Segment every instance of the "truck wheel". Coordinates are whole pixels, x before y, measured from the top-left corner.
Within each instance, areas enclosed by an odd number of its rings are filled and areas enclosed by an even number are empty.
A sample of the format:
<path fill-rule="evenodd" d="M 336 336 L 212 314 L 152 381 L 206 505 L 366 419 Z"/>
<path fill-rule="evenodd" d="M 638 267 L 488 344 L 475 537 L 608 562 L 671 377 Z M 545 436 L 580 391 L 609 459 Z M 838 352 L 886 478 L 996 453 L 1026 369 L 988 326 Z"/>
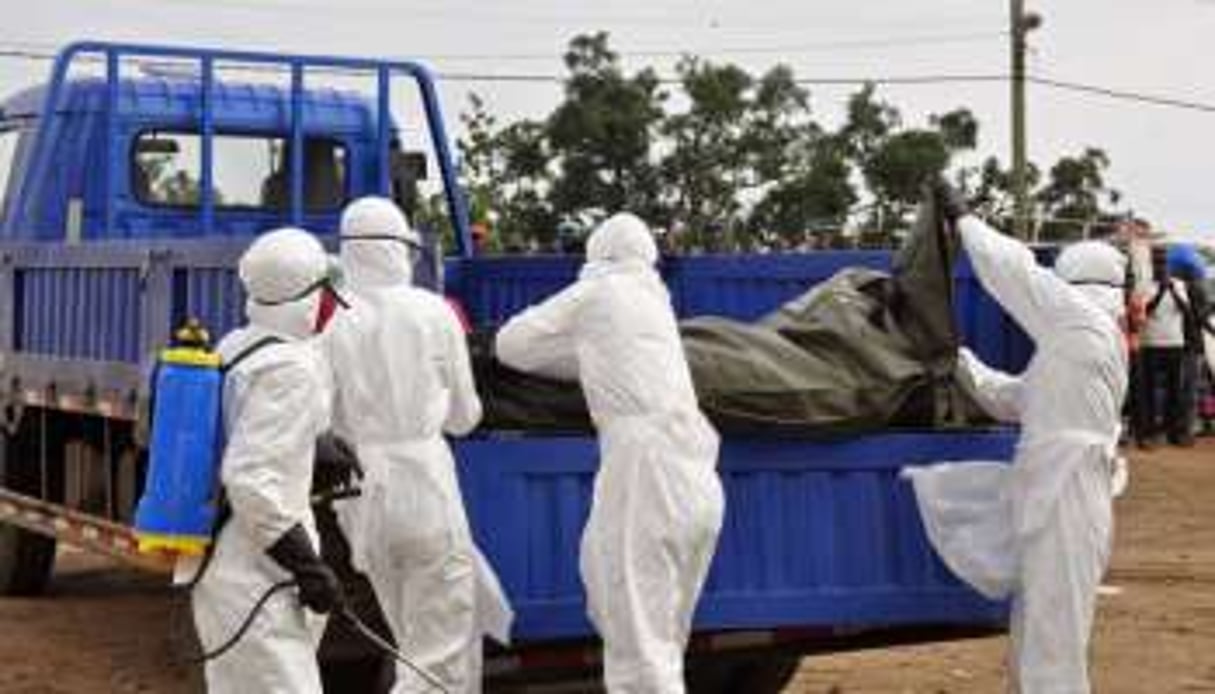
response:
<path fill-rule="evenodd" d="M 51 578 L 56 551 L 56 541 L 9 524 L 0 523 L 0 596 L 26 596 L 42 594 Z M 8 465 L 10 454 L 17 444 L 12 438 L 4 435 L 0 443 L 0 476 L 6 488 L 19 492 L 31 489 L 37 482 L 35 472 L 32 486 L 28 475 L 22 475 L 16 467 Z"/>
<path fill-rule="evenodd" d="M 43 593 L 52 573 L 56 547 L 55 540 L 25 530 L 8 524 L 0 524 L 0 596 L 31 596 Z"/>
<path fill-rule="evenodd" d="M 800 656 L 781 653 L 771 653 L 713 659 L 705 657 L 698 658 L 687 664 L 686 674 L 688 694 L 728 694 L 736 692 L 746 692 L 750 694 L 780 694 L 792 679 L 799 667 Z"/>

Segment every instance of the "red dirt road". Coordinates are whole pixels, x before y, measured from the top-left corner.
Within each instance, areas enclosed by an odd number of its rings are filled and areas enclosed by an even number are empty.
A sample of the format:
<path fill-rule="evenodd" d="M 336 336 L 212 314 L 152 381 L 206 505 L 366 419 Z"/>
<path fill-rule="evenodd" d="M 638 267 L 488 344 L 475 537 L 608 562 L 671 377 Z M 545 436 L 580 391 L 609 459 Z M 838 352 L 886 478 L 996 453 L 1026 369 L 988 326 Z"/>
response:
<path fill-rule="evenodd" d="M 1111 589 L 1100 599 L 1091 669 L 1095 691 L 1102 694 L 1215 693 L 1215 441 L 1208 438 L 1192 449 L 1159 449 L 1149 453 L 1131 452 L 1131 488 L 1116 504 L 1116 538 L 1112 566 L 1105 582 Z M 805 659 L 789 694 L 962 694 L 1005 691 L 1004 653 L 1007 639 L 1000 637 L 948 644 L 923 646 Z"/>
<path fill-rule="evenodd" d="M 1192 450 L 1164 449 L 1145 454 L 1133 453 L 1131 489 L 1117 505 L 1117 537 L 1112 569 L 1106 583 L 1116 589 L 1101 599 L 1093 662 L 1095 689 L 1102 694 L 1215 692 L 1215 441 L 1207 440 Z M 176 654 L 188 651 L 182 636 L 188 613 L 183 605 L 175 605 L 159 581 L 76 552 L 62 553 L 50 596 L 34 599 L 0 599 L 0 694 L 130 693 L 191 694 L 202 691 L 196 673 L 187 667 L 169 665 Z M 962 694 L 1004 691 L 1003 637 L 806 659 L 789 692 L 799 694 Z"/>

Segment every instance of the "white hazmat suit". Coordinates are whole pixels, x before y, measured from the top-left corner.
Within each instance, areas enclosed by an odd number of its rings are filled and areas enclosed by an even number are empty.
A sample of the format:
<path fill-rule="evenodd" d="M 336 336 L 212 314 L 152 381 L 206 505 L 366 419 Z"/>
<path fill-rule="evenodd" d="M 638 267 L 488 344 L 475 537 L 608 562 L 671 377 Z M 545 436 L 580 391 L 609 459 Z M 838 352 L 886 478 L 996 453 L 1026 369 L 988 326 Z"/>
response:
<path fill-rule="evenodd" d="M 418 239 L 399 209 L 385 198 L 363 198 L 351 204 L 342 216 L 341 267 L 352 310 L 340 312 L 325 338 L 335 385 L 335 431 L 354 445 L 365 471 L 362 497 L 339 508 L 339 519 L 351 545 L 353 566 L 367 574 L 402 653 L 456 693 L 481 691 L 482 634 L 507 641 L 512 616 L 494 574 L 473 544 L 451 452 L 443 434 L 465 435 L 477 426 L 483 411 L 473 381 L 465 335 L 455 311 L 436 293 L 412 286 L 410 248 Z M 432 687 L 407 666 L 400 665 L 393 693 L 433 691 Z"/>
<path fill-rule="evenodd" d="M 716 468 L 719 437 L 700 411 L 667 291 L 655 269 L 657 250 L 645 223 L 631 214 L 617 214 L 601 225 L 588 239 L 587 261 L 577 282 L 554 297 L 512 318 L 497 334 L 497 358 L 513 368 L 555 377 L 579 379 L 599 436 L 600 466 L 594 485 L 592 507 L 582 540 L 580 567 L 587 594 L 590 617 L 603 638 L 605 678 L 608 692 L 659 694 L 684 692 L 683 658 L 698 597 L 712 560 L 725 506 Z"/>
<path fill-rule="evenodd" d="M 226 364 L 247 353 L 225 376 L 223 410 L 227 439 L 220 476 L 232 513 L 219 535 L 210 564 L 193 592 L 194 619 L 203 649 L 212 650 L 233 636 L 256 602 L 273 584 L 292 578 L 292 574 L 266 553 L 296 526 L 303 526 L 314 548 L 319 547 L 309 500 L 315 439 L 329 427 L 330 408 L 326 395 L 324 365 L 311 339 L 319 306 L 319 289 L 327 271 L 326 255 L 316 239 L 299 229 L 282 229 L 259 237 L 240 260 L 239 273 L 249 299 L 246 311 L 250 324 L 225 336 L 218 349 Z M 245 693 L 318 694 L 322 691 L 316 655 L 326 620 L 304 608 L 293 590 L 279 591 L 267 604 L 248 632 L 230 652 L 206 664 L 206 685 L 211 694 Z"/>
<path fill-rule="evenodd" d="M 1112 498 L 1121 408 L 1127 384 L 1127 359 L 1119 322 L 1123 307 L 1124 259 L 1118 251 L 1103 242 L 1081 242 L 1062 251 L 1053 272 L 1039 266 L 1026 246 L 999 233 L 971 215 L 958 220 L 958 232 L 982 285 L 1033 339 L 1036 351 L 1025 373 L 1015 377 L 989 369 L 964 350 L 961 363 L 974 380 L 982 405 L 997 419 L 1021 424 L 1021 434 L 1012 466 L 989 463 L 958 463 L 905 471 L 913 480 L 927 531 L 938 552 L 955 573 L 991 598 L 1013 597 L 1010 667 L 1015 690 L 1029 694 L 1077 694 L 1089 692 L 1087 654 L 1099 582 L 1107 565 L 1112 535 Z"/>

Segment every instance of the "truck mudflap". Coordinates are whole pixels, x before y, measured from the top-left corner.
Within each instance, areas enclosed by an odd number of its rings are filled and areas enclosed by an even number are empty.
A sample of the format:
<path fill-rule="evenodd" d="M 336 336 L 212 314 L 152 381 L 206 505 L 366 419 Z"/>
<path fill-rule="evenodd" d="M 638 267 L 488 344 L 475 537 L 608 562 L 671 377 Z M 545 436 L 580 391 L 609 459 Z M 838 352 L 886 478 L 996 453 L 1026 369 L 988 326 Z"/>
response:
<path fill-rule="evenodd" d="M 144 554 L 139 551 L 138 540 L 131 528 L 56 504 L 0 488 L 0 522 L 9 523 L 86 550 L 107 555 L 140 569 L 168 575 L 173 572 L 174 558 L 166 554 Z"/>

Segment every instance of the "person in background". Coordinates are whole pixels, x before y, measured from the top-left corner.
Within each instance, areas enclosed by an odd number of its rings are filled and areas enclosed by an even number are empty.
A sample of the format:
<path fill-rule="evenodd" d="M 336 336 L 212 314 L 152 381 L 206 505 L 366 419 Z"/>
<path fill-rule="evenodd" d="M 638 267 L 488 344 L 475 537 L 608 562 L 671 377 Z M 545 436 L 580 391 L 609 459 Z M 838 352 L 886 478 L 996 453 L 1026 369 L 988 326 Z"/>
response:
<path fill-rule="evenodd" d="M 1128 262 L 1125 277 L 1124 293 L 1125 313 L 1122 322 L 1128 357 L 1128 390 L 1125 407 L 1129 424 L 1127 434 L 1140 449 L 1149 448 L 1152 427 L 1148 418 L 1143 385 L 1143 360 L 1142 337 L 1147 321 L 1146 299 L 1140 290 L 1140 284 L 1133 262 Z M 1147 235 L 1149 230 L 1146 222 L 1138 219 L 1131 219 L 1121 223 L 1111 241 L 1116 241 L 1129 251 L 1137 239 Z"/>
<path fill-rule="evenodd" d="M 1163 435 L 1173 445 L 1187 445 L 1192 443 L 1192 434 L 1188 429 L 1192 420 L 1186 414 L 1185 363 L 1187 356 L 1187 322 L 1192 314 L 1185 283 L 1171 274 L 1167 260 L 1167 250 L 1163 245 L 1152 248 L 1153 281 L 1148 285 L 1149 293 L 1146 308 L 1148 318 L 1143 335 L 1143 402 L 1146 440 L 1150 443 L 1155 442 Z"/>
<path fill-rule="evenodd" d="M 1205 369 L 1204 324 L 1209 311 L 1208 301 L 1203 282 L 1205 278 L 1202 267 L 1193 263 L 1178 263 L 1172 270 L 1174 276 L 1184 284 L 1189 309 L 1184 316 L 1185 349 L 1182 359 L 1181 388 L 1181 422 L 1178 427 L 1181 433 L 1179 444 L 1186 446 L 1192 445 L 1197 423 L 1201 377 Z"/>

